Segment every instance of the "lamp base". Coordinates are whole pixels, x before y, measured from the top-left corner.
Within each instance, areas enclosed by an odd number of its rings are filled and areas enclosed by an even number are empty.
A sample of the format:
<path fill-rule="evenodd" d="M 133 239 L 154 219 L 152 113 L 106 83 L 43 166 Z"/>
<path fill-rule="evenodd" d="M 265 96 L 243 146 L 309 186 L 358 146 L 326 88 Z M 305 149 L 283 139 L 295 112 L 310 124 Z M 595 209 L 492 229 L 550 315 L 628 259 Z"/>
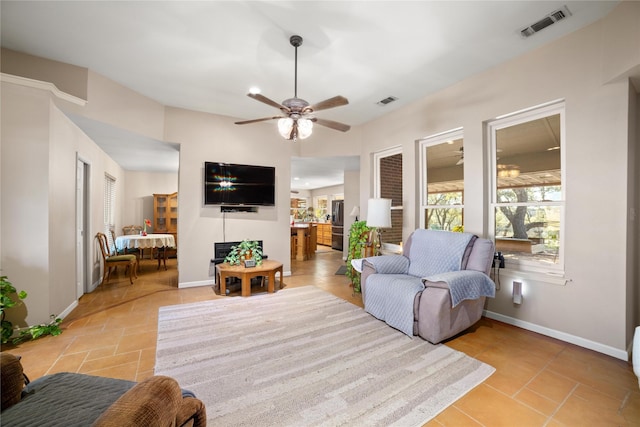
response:
<path fill-rule="evenodd" d="M 370 240 L 374 249 L 374 251 L 373 256 L 377 256 L 381 255 L 381 250 L 382 244 L 381 233 L 379 229 L 377 228 L 373 228 L 370 233 Z"/>

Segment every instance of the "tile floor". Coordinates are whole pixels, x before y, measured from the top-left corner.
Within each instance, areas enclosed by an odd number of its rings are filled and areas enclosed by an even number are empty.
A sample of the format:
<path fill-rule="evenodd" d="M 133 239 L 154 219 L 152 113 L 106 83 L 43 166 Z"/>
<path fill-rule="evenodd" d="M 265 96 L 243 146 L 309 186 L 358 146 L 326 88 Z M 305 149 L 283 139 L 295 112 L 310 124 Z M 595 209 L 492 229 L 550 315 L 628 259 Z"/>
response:
<path fill-rule="evenodd" d="M 433 419 L 428 426 L 640 426 L 640 390 L 630 364 L 604 355 L 492 320 L 483 318 L 477 325 L 445 344 L 496 367 L 496 373 Z M 162 306 L 220 298 L 211 286 L 178 290 L 176 260 L 168 260 L 168 271 L 157 271 L 154 262 L 145 260 L 138 278 L 132 286 L 122 272 L 93 292 L 82 297 L 78 307 L 63 321 L 64 334 L 2 349 L 21 356 L 25 370 L 31 379 L 61 371 L 70 371 L 139 381 L 152 375 L 154 367 L 158 308 Z M 360 295 L 353 295 L 347 277 L 334 274 L 342 262 L 340 253 L 333 251 L 317 252 L 314 260 L 301 262 L 292 261 L 292 276 L 283 278 L 287 288 L 313 284 L 362 307 Z"/>

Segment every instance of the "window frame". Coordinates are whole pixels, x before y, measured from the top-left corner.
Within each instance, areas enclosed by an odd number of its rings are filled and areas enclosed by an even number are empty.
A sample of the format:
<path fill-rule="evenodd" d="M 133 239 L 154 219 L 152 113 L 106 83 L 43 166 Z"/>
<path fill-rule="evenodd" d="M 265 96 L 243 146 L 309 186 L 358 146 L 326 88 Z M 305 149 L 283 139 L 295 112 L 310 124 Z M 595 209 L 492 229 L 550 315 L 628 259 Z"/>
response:
<path fill-rule="evenodd" d="M 402 161 L 404 164 L 404 157 L 403 150 L 401 145 L 398 145 L 382 150 L 373 153 L 373 179 L 374 183 L 373 194 L 373 198 L 381 198 L 381 180 L 380 165 L 381 159 L 400 154 L 402 157 Z M 403 227 L 404 229 L 404 194 L 403 194 L 400 206 L 391 206 L 391 211 L 401 211 L 401 216 L 403 219 L 401 226 L 401 230 L 402 242 L 404 238 Z M 383 242 L 383 250 L 386 249 L 392 251 L 397 251 L 401 250 L 401 245 L 392 244 L 392 243 Z M 403 176 L 401 176 L 401 183 L 403 183 Z M 404 185 L 403 187 L 402 194 L 404 191 Z"/>
<path fill-rule="evenodd" d="M 566 108 L 564 100 L 557 100 L 542 105 L 522 110 L 499 117 L 486 123 L 486 134 L 489 165 L 488 166 L 488 178 L 490 193 L 488 220 L 488 235 L 495 243 L 496 211 L 500 206 L 539 206 L 543 207 L 556 206 L 560 207 L 559 247 L 557 264 L 553 265 L 545 264 L 539 261 L 522 259 L 516 260 L 506 259 L 505 264 L 506 268 L 512 270 L 535 273 L 544 273 L 558 275 L 564 275 L 565 267 L 565 259 L 564 254 L 566 243 L 565 235 L 566 231 L 566 153 L 565 149 L 566 143 L 566 133 L 565 112 Z M 560 200 L 556 201 L 520 203 L 498 203 L 497 157 L 497 141 L 496 134 L 498 130 L 551 116 L 560 115 L 560 171 L 561 181 Z"/>
<path fill-rule="evenodd" d="M 427 225 L 425 219 L 427 209 L 442 209 L 448 207 L 443 205 L 428 205 L 428 190 L 427 149 L 430 147 L 447 143 L 447 141 L 454 141 L 458 139 L 462 139 L 462 147 L 464 147 L 464 131 L 463 127 L 459 127 L 423 138 L 418 140 L 420 161 L 419 162 L 419 192 L 420 196 L 419 215 L 420 222 L 419 223 L 420 228 L 426 229 Z M 450 205 L 449 208 L 459 208 L 463 219 L 462 224 L 464 227 L 464 187 L 462 193 L 462 197 L 463 203 L 459 205 Z M 463 186 L 464 184 L 464 171 L 463 173 Z"/>
<path fill-rule="evenodd" d="M 115 207 L 116 201 L 116 178 L 106 173 L 104 174 L 103 216 L 103 232 L 105 233 L 110 248 L 112 248 L 114 244 L 111 232 L 115 230 L 115 217 L 116 211 Z"/>

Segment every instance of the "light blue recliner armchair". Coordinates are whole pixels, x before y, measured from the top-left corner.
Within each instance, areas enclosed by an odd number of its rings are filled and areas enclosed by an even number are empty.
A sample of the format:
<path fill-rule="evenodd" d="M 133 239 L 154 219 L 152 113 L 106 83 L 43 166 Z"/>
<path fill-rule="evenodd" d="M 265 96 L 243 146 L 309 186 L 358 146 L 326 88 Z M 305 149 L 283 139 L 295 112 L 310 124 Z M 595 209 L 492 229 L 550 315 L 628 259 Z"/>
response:
<path fill-rule="evenodd" d="M 494 245 L 492 241 L 480 238 L 470 233 L 463 233 L 418 229 L 413 232 L 404 246 L 403 255 L 387 255 L 365 258 L 362 262 L 361 286 L 365 310 L 377 318 L 410 336 L 417 335 L 433 343 L 438 343 L 468 328 L 481 318 L 485 297 L 495 297 L 495 285 L 489 276 L 494 252 Z"/>

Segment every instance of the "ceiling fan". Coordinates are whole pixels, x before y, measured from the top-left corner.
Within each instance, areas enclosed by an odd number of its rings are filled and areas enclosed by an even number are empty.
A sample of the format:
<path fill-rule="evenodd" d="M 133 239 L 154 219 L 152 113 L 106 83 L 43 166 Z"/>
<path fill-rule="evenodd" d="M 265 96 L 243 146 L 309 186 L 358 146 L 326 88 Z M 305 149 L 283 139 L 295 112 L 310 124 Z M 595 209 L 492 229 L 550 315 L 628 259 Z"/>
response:
<path fill-rule="evenodd" d="M 249 93 L 248 96 L 256 100 L 281 110 L 281 115 L 249 120 L 234 122 L 240 125 L 270 120 L 279 119 L 278 128 L 281 135 L 286 139 L 291 140 L 304 139 L 311 135 L 313 124 L 314 123 L 336 130 L 344 132 L 349 130 L 350 126 L 342 123 L 330 120 L 318 118 L 313 115 L 314 112 L 342 106 L 348 104 L 348 100 L 342 96 L 336 96 L 317 103 L 312 105 L 303 99 L 297 97 L 297 48 L 302 45 L 303 40 L 301 36 L 297 35 L 290 36 L 290 43 L 295 49 L 294 97 L 285 100 L 280 104 L 258 93 Z"/>
<path fill-rule="evenodd" d="M 460 147 L 459 150 L 457 150 L 455 151 L 456 155 L 460 157 L 456 163 L 455 165 L 458 166 L 463 164 L 464 162 L 464 151 L 463 147 Z"/>

